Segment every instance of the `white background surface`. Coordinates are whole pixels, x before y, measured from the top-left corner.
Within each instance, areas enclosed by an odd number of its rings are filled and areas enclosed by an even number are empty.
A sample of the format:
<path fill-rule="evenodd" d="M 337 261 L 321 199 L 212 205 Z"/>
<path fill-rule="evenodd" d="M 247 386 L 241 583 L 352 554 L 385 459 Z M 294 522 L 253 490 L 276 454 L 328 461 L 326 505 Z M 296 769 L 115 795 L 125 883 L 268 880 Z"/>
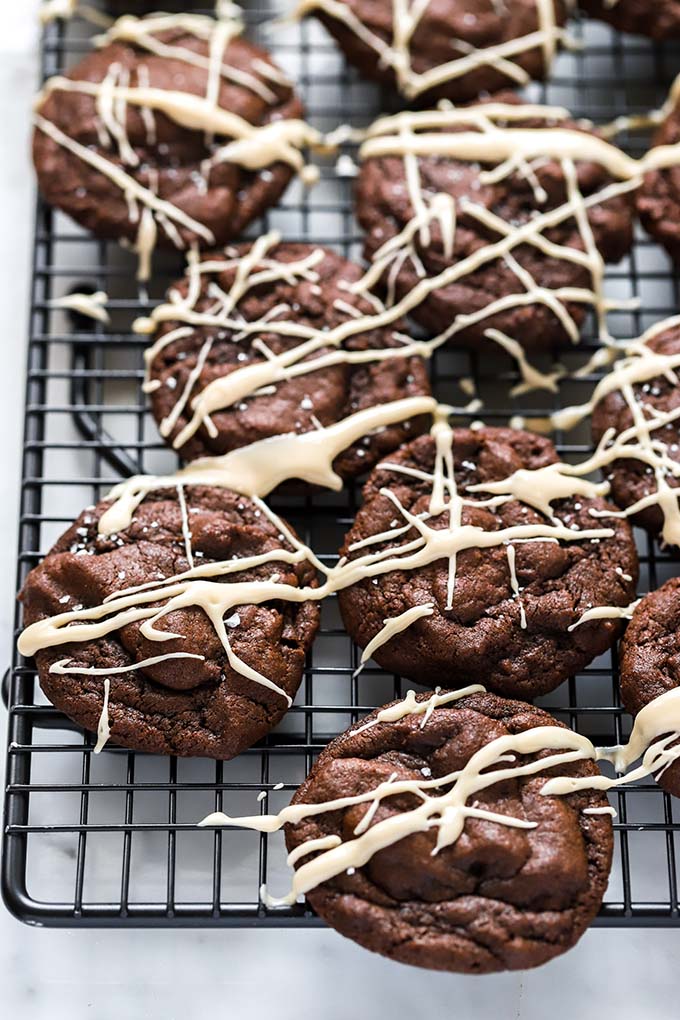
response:
<path fill-rule="evenodd" d="M 70 931 L 32 929 L 19 924 L 0 907 L 0 1014 L 3 1018 L 78 1020 L 85 1017 L 163 1020 L 198 1017 L 215 1008 L 230 1017 L 337 1020 L 359 1017 L 404 1017 L 543 1020 L 547 1017 L 596 1018 L 606 1012 L 620 1020 L 676 1020 L 680 1014 L 680 931 L 591 931 L 570 954 L 536 971 L 495 977 L 467 978 L 421 972 L 373 956 L 329 931 Z M 33 188 L 27 153 L 29 104 L 36 80 L 37 0 L 0 0 L 3 17 L 0 44 L 0 120 L 4 145 L 0 162 L 0 292 L 2 363 L 0 378 L 1 493 L 0 506 L 0 672 L 9 661 L 13 610 L 16 527 Z"/>

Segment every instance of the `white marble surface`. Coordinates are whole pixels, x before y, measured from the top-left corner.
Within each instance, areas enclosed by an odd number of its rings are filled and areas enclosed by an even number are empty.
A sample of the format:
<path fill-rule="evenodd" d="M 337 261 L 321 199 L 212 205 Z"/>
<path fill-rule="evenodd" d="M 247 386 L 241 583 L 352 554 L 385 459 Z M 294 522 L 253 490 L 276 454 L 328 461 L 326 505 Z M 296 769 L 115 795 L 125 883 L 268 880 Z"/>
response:
<path fill-rule="evenodd" d="M 621 1020 L 670 1020 L 678 1017 L 677 964 L 680 957 L 680 931 L 591 931 L 571 954 L 539 970 L 525 974 L 473 979 L 423 973 L 374 957 L 331 932 L 187 931 L 73 932 L 25 928 L 0 909 L 0 1015 L 29 1020 L 79 1020 L 84 1017 L 172 1020 L 216 1008 L 233 1017 L 317 1017 L 323 1020 L 345 1020 L 350 1015 L 366 1017 L 489 1017 L 543 1020 L 548 1017 L 598 1018 L 605 1010 Z M 34 54 L 36 0 L 1 0 L 3 17 L 0 45 L 0 116 L 4 139 L 0 173 L 0 222 L 3 226 L 0 254 L 0 303 L 3 325 L 3 370 L 0 374 L 0 434 L 3 438 L 3 481 L 0 508 L 0 668 L 8 662 L 11 633 L 20 434 L 32 199 L 32 182 L 27 160 L 27 112 L 36 74 Z"/>

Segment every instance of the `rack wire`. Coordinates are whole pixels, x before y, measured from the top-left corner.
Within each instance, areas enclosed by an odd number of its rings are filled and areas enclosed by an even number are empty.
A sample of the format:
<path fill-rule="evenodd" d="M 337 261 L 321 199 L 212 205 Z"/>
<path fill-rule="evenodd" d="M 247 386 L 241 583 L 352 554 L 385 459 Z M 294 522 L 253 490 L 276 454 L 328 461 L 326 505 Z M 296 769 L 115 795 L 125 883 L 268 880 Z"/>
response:
<path fill-rule="evenodd" d="M 334 600 L 323 606 L 322 628 L 308 659 L 299 695 L 282 724 L 261 743 L 230 762 L 166 758 L 109 747 L 95 758 L 93 740 L 47 703 L 39 688 L 33 662 L 16 654 L 6 682 L 9 722 L 2 886 L 7 907 L 28 923 L 63 926 L 312 925 L 319 922 L 306 904 L 266 909 L 257 892 L 264 882 L 273 893 L 289 886 L 282 837 L 235 830 L 198 830 L 195 823 L 209 811 L 225 809 L 232 814 L 279 810 L 288 800 L 327 741 L 372 708 L 404 693 L 408 684 L 371 666 L 354 678 L 359 655 L 342 628 Z M 20 510 L 18 585 L 82 508 L 100 498 L 118 478 L 132 472 L 172 470 L 176 462 L 159 439 L 140 392 L 143 342 L 130 331 L 134 317 L 147 313 L 182 267 L 172 256 L 158 259 L 152 287 L 135 285 L 133 259 L 114 244 L 98 241 L 37 201 Z M 680 65 L 679 48 L 621 36 L 595 21 L 572 26 L 579 48 L 559 57 L 549 82 L 526 90 L 531 99 L 569 107 L 575 114 L 601 121 L 658 107 Z M 597 924 L 627 926 L 680 924 L 677 869 L 679 813 L 672 800 L 649 781 L 616 790 L 615 859 L 611 881 Z M 344 120 L 360 125 L 391 106 L 390 97 L 349 72 L 329 37 L 315 23 L 266 31 L 270 8 L 247 9 L 248 30 L 300 84 L 311 122 L 325 130 Z M 286 239 L 330 244 L 351 258 L 360 255 L 360 236 L 352 214 L 351 179 L 339 177 L 329 162 L 318 187 L 306 194 L 297 182 L 255 230 L 278 228 Z M 548 404 L 536 396 L 529 408 L 507 400 L 508 384 L 516 379 L 510 361 L 445 350 L 431 365 L 436 395 L 451 404 L 462 401 L 457 379 L 472 375 L 485 402 L 483 420 L 501 424 L 512 414 L 532 415 L 588 398 L 595 376 L 565 382 Z M 640 311 L 613 313 L 610 324 L 616 337 L 632 336 L 680 307 L 677 279 L 662 251 L 640 232 L 630 257 L 607 273 L 607 291 L 618 297 L 640 296 Z M 615 649 L 539 703 L 575 728 L 605 745 L 626 739 L 631 725 L 619 702 Z M 326 562 L 333 562 L 356 507 L 358 492 L 351 486 L 343 493 L 280 497 L 275 504 Z M 90 45 L 87 28 L 76 22 L 47 26 L 41 45 L 41 73 L 46 77 L 73 63 Z M 52 299 L 83 287 L 108 291 L 113 324 L 105 330 L 51 307 Z M 678 572 L 678 558 L 637 533 L 642 569 L 641 594 Z M 588 430 L 555 437 L 564 458 L 581 458 L 591 450 Z M 580 347 L 559 356 L 569 367 L 584 363 L 594 343 L 587 335 Z M 648 139 L 623 136 L 622 143 L 633 152 L 644 148 Z M 255 795 L 265 789 L 268 797 L 258 805 Z"/>

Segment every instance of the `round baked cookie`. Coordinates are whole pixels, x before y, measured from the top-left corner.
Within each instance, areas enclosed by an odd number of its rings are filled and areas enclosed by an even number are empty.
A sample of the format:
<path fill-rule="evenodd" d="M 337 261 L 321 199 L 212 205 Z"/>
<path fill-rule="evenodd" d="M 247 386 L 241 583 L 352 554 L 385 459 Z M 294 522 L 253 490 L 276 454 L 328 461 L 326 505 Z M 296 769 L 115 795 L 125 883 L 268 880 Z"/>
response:
<path fill-rule="evenodd" d="M 362 316 L 376 314 L 374 305 L 348 288 L 362 276 L 362 269 L 328 249 L 306 244 L 276 244 L 276 239 L 255 259 L 252 245 L 239 245 L 205 257 L 211 271 L 200 272 L 200 287 L 186 306 L 191 284 L 187 277 L 172 288 L 172 295 L 184 302 L 176 317 L 160 322 L 148 357 L 148 383 L 153 412 L 163 434 L 187 460 L 206 454 L 220 454 L 281 433 L 302 433 L 340 421 L 355 412 L 402 398 L 430 394 L 426 367 L 422 358 L 395 356 L 367 362 L 324 364 L 335 352 L 390 348 L 397 351 L 409 342 L 397 326 L 360 331 L 340 345 L 324 344 L 324 337 L 345 322 L 360 322 Z M 355 443 L 335 460 L 334 468 L 345 479 L 366 472 L 384 455 L 426 428 L 429 418 L 423 417 L 387 427 Z M 291 358 L 283 379 L 277 369 L 264 383 L 259 376 L 235 400 L 226 395 L 216 400 L 218 408 L 206 418 L 200 400 L 208 400 L 230 373 L 266 366 L 268 360 L 297 348 L 309 351 L 302 359 Z M 223 312 L 232 325 L 185 325 L 191 317 L 208 311 L 218 321 Z M 231 296 L 236 285 L 242 295 L 231 309 Z M 313 372 L 300 370 L 318 360 L 323 366 Z M 247 331 L 246 324 L 261 323 L 262 329 Z M 166 306 L 171 317 L 175 304 Z"/>
<path fill-rule="evenodd" d="M 207 582 L 228 596 L 232 584 L 267 580 L 278 573 L 280 585 L 298 587 L 315 584 L 315 572 L 307 561 L 285 562 L 276 554 L 292 548 L 276 524 L 255 503 L 229 490 L 190 486 L 151 491 L 135 511 L 129 528 L 107 536 L 98 533 L 98 523 L 110 504 L 105 501 L 86 509 L 27 578 L 21 594 L 26 628 L 19 646 L 28 655 L 26 642 L 34 639 L 29 626 L 64 613 L 73 613 L 63 629 L 88 621 L 107 601 L 112 628 L 107 634 L 79 634 L 79 640 L 58 644 L 39 639 L 36 657 L 41 687 L 51 702 L 84 729 L 97 731 L 102 717 L 106 680 L 110 685 L 108 716 L 113 744 L 148 752 L 229 759 L 262 738 L 281 720 L 301 681 L 306 653 L 318 627 L 318 604 L 274 598 L 260 603 L 229 606 L 223 615 L 230 655 L 200 602 Z M 167 608 L 176 595 L 183 605 L 172 602 L 171 612 L 154 622 L 154 629 L 179 635 L 171 639 L 155 639 L 144 632 L 145 619 L 126 619 L 131 610 L 123 593 L 139 589 L 133 606 Z M 235 570 L 238 560 L 266 555 L 265 561 Z M 192 568 L 198 573 L 192 578 L 166 583 Z M 264 682 L 244 675 L 254 669 Z"/>
<path fill-rule="evenodd" d="M 680 262 L 680 165 L 651 170 L 644 175 L 643 184 L 637 195 L 637 207 L 641 222 L 647 232 L 662 245 L 676 262 Z M 680 80 L 672 89 L 671 95 L 674 100 L 672 108 L 665 119 L 653 135 L 652 144 L 656 146 L 677 144 L 680 140 Z M 680 2 L 677 6 L 678 23 L 680 27 Z"/>
<path fill-rule="evenodd" d="M 673 379 L 673 373 L 680 368 L 680 324 L 676 323 L 647 339 L 644 346 L 653 354 L 670 359 L 669 376 L 660 371 L 658 375 L 632 385 L 632 393 L 635 404 L 635 415 L 650 420 L 657 414 L 673 414 L 680 406 L 680 388 Z M 603 470 L 611 486 L 611 497 L 624 510 L 660 491 L 654 466 L 646 461 L 632 457 L 616 459 Z M 592 414 L 593 441 L 598 444 L 608 429 L 613 429 L 616 438 L 634 426 L 633 411 L 622 388 L 616 387 L 595 404 Z M 665 462 L 680 463 L 680 417 L 650 432 L 659 454 L 658 465 L 665 483 L 671 488 L 680 486 L 680 467 L 677 476 L 667 469 Z M 653 502 L 630 517 L 634 523 L 655 535 L 662 534 L 665 519 L 661 502 Z M 637 445 L 635 434 L 629 438 L 632 445 Z M 622 383 L 627 381 L 625 369 L 621 375 Z"/>
<path fill-rule="evenodd" d="M 210 61 L 211 49 L 231 27 L 206 16 L 184 14 L 119 18 L 104 38 L 106 42 L 61 77 L 49 78 L 37 103 L 33 153 L 39 186 L 45 199 L 98 236 L 122 240 L 135 246 L 146 261 L 155 244 L 172 248 L 220 245 L 238 234 L 279 199 L 302 160 L 294 138 L 285 145 L 280 137 L 258 133 L 259 129 L 280 132 L 280 121 L 295 122 L 294 134 L 304 133 L 301 101 L 266 52 L 235 34 L 224 43 L 221 76 L 214 56 Z"/>
<path fill-rule="evenodd" d="M 582 258 L 586 245 L 582 231 L 566 205 L 568 189 L 563 160 L 536 158 L 512 171 L 509 158 L 483 164 L 443 150 L 456 133 L 486 133 L 489 139 L 496 128 L 510 132 L 523 128 L 548 130 L 548 146 L 559 129 L 591 135 L 583 125 L 560 117 L 557 110 L 530 106 L 526 118 L 517 119 L 521 106 L 513 95 L 501 94 L 492 101 L 461 109 L 397 115 L 374 125 L 373 136 L 362 146 L 363 159 L 356 186 L 356 214 L 366 233 L 364 255 L 375 263 L 381 284 L 400 298 L 410 295 L 417 285 L 455 268 L 458 278 L 431 285 L 430 291 L 409 313 L 431 333 L 447 333 L 449 342 L 475 346 L 484 341 L 486 331 L 494 327 L 521 343 L 526 350 L 551 350 L 557 343 L 577 342 L 588 305 L 573 300 L 573 287 L 594 292 L 595 278 Z M 591 204 L 585 211 L 597 248 L 606 262 L 616 262 L 631 248 L 633 200 L 622 192 L 598 202 L 596 196 L 614 182 L 602 164 L 583 160 L 574 165 L 579 192 Z M 538 244 L 513 240 L 512 234 L 534 219 L 567 208 L 556 224 L 546 223 Z M 560 307 L 560 315 L 534 291 L 535 286 L 552 290 Z M 403 155 L 403 146 L 416 145 L 417 178 Z M 510 251 L 497 254 L 495 246 L 510 230 Z M 400 130 L 410 125 L 416 139 L 405 138 Z M 574 258 L 559 251 L 555 245 L 576 251 Z M 426 218 L 424 229 L 413 229 Z M 573 324 L 565 326 L 565 311 Z"/>
<path fill-rule="evenodd" d="M 626 521 L 594 518 L 589 511 L 612 508 L 600 497 L 558 499 L 551 504 L 553 519 L 519 499 L 483 506 L 499 491 L 470 491 L 470 486 L 504 480 L 521 469 L 537 470 L 559 461 L 552 443 L 542 436 L 510 429 L 484 427 L 477 430 L 453 429 L 451 446 L 457 490 L 466 503 L 452 514 L 451 531 L 459 531 L 462 544 L 451 553 L 441 547 L 439 558 L 401 568 L 397 560 L 416 556 L 424 537 L 436 555 L 438 547 L 424 525 L 437 536 L 451 524 L 449 510 L 430 512 L 435 464 L 435 440 L 428 434 L 406 445 L 373 471 L 364 488 L 364 502 L 340 552 L 351 561 L 373 552 L 377 565 L 338 596 L 347 633 L 364 649 L 373 641 L 371 657 L 384 669 L 426 684 L 434 676 L 451 688 L 476 681 L 501 694 L 531 699 L 550 691 L 608 649 L 620 632 L 620 621 L 609 618 L 580 620 L 590 608 L 604 606 L 626 607 L 634 597 L 639 569 L 632 533 Z M 402 616 L 404 624 L 385 643 L 374 645 L 378 635 L 385 637 L 384 623 Z M 545 497 L 550 480 L 539 475 L 525 487 Z M 503 531 L 504 537 L 491 541 L 488 533 Z M 551 530 L 558 522 L 565 532 Z M 416 518 L 424 523 L 407 528 Z"/>
<path fill-rule="evenodd" d="M 438 970 L 478 973 L 529 968 L 545 962 L 574 946 L 597 913 L 607 885 L 613 846 L 611 817 L 602 813 L 608 803 L 603 793 L 586 790 L 563 797 L 541 795 L 547 776 L 599 776 L 596 764 L 586 759 L 527 776 L 516 776 L 482 789 L 473 784 L 466 806 L 531 823 L 533 828 L 515 828 L 480 817 L 467 817 L 459 839 L 433 854 L 440 831 L 434 814 L 430 826 L 417 828 L 372 854 L 363 866 L 351 867 L 307 892 L 307 899 L 318 914 L 335 929 L 368 949 L 405 963 Z M 489 694 L 474 694 L 435 709 L 423 725 L 424 714 L 411 714 L 392 722 L 377 722 L 377 711 L 329 744 L 294 797 L 292 804 L 316 804 L 369 792 L 381 785 L 410 781 L 419 784 L 468 768 L 473 755 L 499 738 L 515 738 L 536 727 L 565 727 L 542 709 Z M 314 815 L 286 827 L 286 845 L 291 852 L 312 840 L 338 837 L 346 845 L 357 838 L 357 828 L 371 809 L 371 800 Z M 382 798 L 370 820 L 370 830 L 413 811 L 424 803 L 416 793 L 404 792 Z M 494 769 L 519 767 L 558 751 L 539 750 L 497 760 Z M 431 797 L 446 796 L 453 788 L 451 783 L 425 789 Z M 310 852 L 296 860 L 296 868 L 307 864 L 313 857 Z M 426 693 L 416 696 L 420 704 L 432 696 Z"/>
<path fill-rule="evenodd" d="M 652 5 L 644 0 L 578 0 L 579 7 L 586 13 L 591 16 L 607 22 L 617 29 L 626 32 L 644 35 L 660 41 L 680 36 L 680 0 L 656 0 Z"/>
<path fill-rule="evenodd" d="M 501 6 L 493 0 L 433 0 L 422 6 L 405 48 L 395 43 L 416 14 L 409 8 L 403 24 L 399 24 L 399 5 L 392 0 L 301 0 L 297 8 L 300 15 L 311 14 L 317 17 L 335 39 L 348 60 L 364 77 L 397 89 L 407 101 L 432 102 L 442 98 L 457 102 L 473 99 L 483 93 L 541 78 L 548 72 L 566 17 L 566 4 L 560 0 L 506 0 Z"/>
<path fill-rule="evenodd" d="M 620 651 L 620 673 L 621 695 L 627 711 L 634 716 L 656 698 L 680 686 L 680 578 L 674 576 L 658 589 L 645 596 L 635 610 L 622 641 Z M 658 778 L 659 785 L 670 794 L 680 797 L 680 762 L 673 762 Z"/>

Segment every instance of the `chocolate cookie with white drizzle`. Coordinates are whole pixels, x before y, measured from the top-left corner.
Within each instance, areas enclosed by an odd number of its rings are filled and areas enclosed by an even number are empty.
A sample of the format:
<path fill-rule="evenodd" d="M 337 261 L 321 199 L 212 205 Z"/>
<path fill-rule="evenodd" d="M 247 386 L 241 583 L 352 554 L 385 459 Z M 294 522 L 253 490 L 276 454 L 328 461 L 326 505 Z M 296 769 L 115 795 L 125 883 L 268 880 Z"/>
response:
<path fill-rule="evenodd" d="M 589 482 L 579 468 L 561 464 L 549 439 L 508 428 L 453 429 L 436 422 L 431 436 L 419 437 L 377 466 L 364 487 L 364 502 L 340 552 L 349 565 L 371 561 L 374 567 L 338 594 L 345 627 L 363 650 L 362 663 L 371 657 L 382 667 L 426 684 L 432 676 L 444 677 L 449 687 L 475 680 L 502 694 L 531 698 L 549 692 L 612 645 L 635 594 L 639 569 L 631 529 L 601 497 L 608 485 Z"/>
<path fill-rule="evenodd" d="M 597 795 L 654 775 L 660 782 L 680 757 L 680 686 L 666 691 L 639 709 L 627 744 L 598 748 L 536 707 L 489 696 L 480 685 L 472 685 L 457 691 L 409 692 L 405 698 L 374 712 L 330 744 L 293 800 L 277 814 L 235 817 L 220 811 L 204 817 L 199 826 L 230 826 L 272 834 L 285 827 L 289 850 L 287 864 L 296 868 L 290 892 L 276 899 L 263 887 L 260 895 L 266 907 L 291 906 L 303 894 L 339 930 L 367 946 L 407 962 L 443 969 L 496 970 L 542 962 L 574 943 L 592 915 L 605 887 L 611 854 L 611 819 L 617 812 Z M 575 897 L 572 905 L 543 914 L 542 876 L 548 880 L 548 896 Z M 530 836 L 518 861 L 512 859 L 515 829 Z M 611 763 L 619 775 L 613 778 L 598 772 L 595 762 Z M 589 867 L 577 867 L 584 848 Z M 541 850 L 535 863 L 526 850 Z M 394 937 L 397 924 L 407 938 Z M 450 716 L 454 709 L 473 715 Z M 407 862 L 396 870 L 406 849 Z"/>
<path fill-rule="evenodd" d="M 296 18 L 312 15 L 318 18 L 336 40 L 350 63 L 365 77 L 395 87 L 407 101 L 430 102 L 443 98 L 459 103 L 511 85 L 525 85 L 533 78 L 540 78 L 549 72 L 556 51 L 564 36 L 563 27 L 566 18 L 566 4 L 560 0 L 483 0 L 416 0 L 299 0 L 294 11 Z"/>
<path fill-rule="evenodd" d="M 168 303 L 158 307 L 149 319 L 137 322 L 138 331 L 153 331 L 154 343 L 145 354 L 147 373 L 145 385 L 160 432 L 186 460 L 208 454 L 222 454 L 281 433 L 301 434 L 336 422 L 359 410 L 430 392 L 425 362 L 412 351 L 420 348 L 398 327 L 403 324 L 372 326 L 379 303 L 355 294 L 350 287 L 363 275 L 361 269 L 329 249 L 307 244 L 282 244 L 273 232 L 253 242 L 190 258 L 187 276 L 170 290 Z M 366 472 L 384 455 L 427 427 L 427 416 L 388 425 L 366 436 L 338 455 L 333 467 L 344 479 Z"/>
<path fill-rule="evenodd" d="M 366 948 L 402 962 L 439 970 L 485 973 L 536 966 L 573 947 L 595 916 L 607 885 L 613 845 L 611 810 L 604 795 L 589 789 L 563 797 L 545 798 L 541 791 L 550 775 L 596 780 L 600 773 L 591 758 L 592 745 L 539 708 L 484 693 L 483 688 L 469 687 L 464 691 L 417 694 L 372 713 L 327 746 L 291 803 L 280 815 L 237 819 L 217 814 L 206 819 L 204 824 L 235 824 L 271 831 L 285 824 L 289 861 L 296 869 L 292 892 L 282 902 L 293 903 L 301 892 L 329 925 Z"/>
<path fill-rule="evenodd" d="M 620 673 L 621 695 L 626 709 L 635 717 L 662 696 L 674 691 L 676 698 L 680 693 L 680 577 L 670 579 L 657 590 L 646 595 L 636 608 L 622 641 L 620 651 Z M 658 771 L 657 780 L 661 787 L 669 793 L 680 798 L 680 762 L 670 761 L 667 768 Z M 667 720 L 668 733 L 675 736 L 668 744 L 680 755 L 679 733 L 675 731 L 670 713 Z"/>
<path fill-rule="evenodd" d="M 651 5 L 645 0 L 578 0 L 578 6 L 590 16 L 607 22 L 620 31 L 643 35 L 659 41 L 680 37 L 680 0 L 657 0 Z"/>
<path fill-rule="evenodd" d="M 172 248 L 209 247 L 225 243 L 277 201 L 296 172 L 311 182 L 316 173 L 305 164 L 301 148 L 320 139 L 302 120 L 302 105 L 290 83 L 265 52 L 240 37 L 240 21 L 189 14 L 120 18 L 100 39 L 100 47 L 64 75 L 48 79 L 36 102 L 33 152 L 39 186 L 47 202 L 59 208 L 100 237 L 119 239 L 134 246 L 140 257 L 140 277 L 148 277 L 151 254 L 157 244 Z"/>
<path fill-rule="evenodd" d="M 604 454 L 602 468 L 611 484 L 611 496 L 635 523 L 672 545 L 680 544 L 680 395 L 677 373 L 680 368 L 680 316 L 657 323 L 639 338 L 624 344 L 621 357 L 598 384 L 590 401 L 579 408 L 566 408 L 559 417 L 567 426 L 591 412 L 593 436 Z"/>
<path fill-rule="evenodd" d="M 52 703 L 77 723 L 99 733 L 98 750 L 107 738 L 124 747 L 159 753 L 231 758 L 264 736 L 283 717 L 300 684 L 306 655 L 318 627 L 318 606 L 304 597 L 316 587 L 316 570 L 292 530 L 259 500 L 250 500 L 229 490 L 178 484 L 173 488 L 148 493 L 125 528 L 113 533 L 101 528 L 108 502 L 86 509 L 26 579 L 22 594 L 26 628 L 18 644 L 22 654 L 36 656 L 41 686 Z"/>
<path fill-rule="evenodd" d="M 592 416 L 593 436 L 599 445 L 593 455 L 578 466 L 582 474 L 600 470 L 606 475 L 612 496 L 621 509 L 619 516 L 631 518 L 638 525 L 659 536 L 667 545 L 680 545 L 680 457 L 680 438 L 677 370 L 680 366 L 680 315 L 657 323 L 640 336 L 598 352 L 600 365 L 609 364 L 612 368 L 596 385 L 589 400 L 582 404 L 565 407 L 545 418 L 515 418 L 515 424 L 548 433 L 554 429 L 569 430 Z"/>
<path fill-rule="evenodd" d="M 607 313 L 619 305 L 606 297 L 604 285 L 605 263 L 620 260 L 632 243 L 632 193 L 642 180 L 642 167 L 560 109 L 519 103 L 513 96 L 506 95 L 469 107 L 405 113 L 379 119 L 364 133 L 360 153 L 362 164 L 356 187 L 357 216 L 366 232 L 365 255 L 373 264 L 360 285 L 369 290 L 382 285 L 389 303 L 419 287 L 426 293 L 411 314 L 430 331 L 444 331 L 451 342 L 477 345 L 490 327 L 500 330 L 530 349 L 549 349 L 557 343 L 577 343 L 587 310 L 593 309 L 600 338 L 608 340 Z"/>

